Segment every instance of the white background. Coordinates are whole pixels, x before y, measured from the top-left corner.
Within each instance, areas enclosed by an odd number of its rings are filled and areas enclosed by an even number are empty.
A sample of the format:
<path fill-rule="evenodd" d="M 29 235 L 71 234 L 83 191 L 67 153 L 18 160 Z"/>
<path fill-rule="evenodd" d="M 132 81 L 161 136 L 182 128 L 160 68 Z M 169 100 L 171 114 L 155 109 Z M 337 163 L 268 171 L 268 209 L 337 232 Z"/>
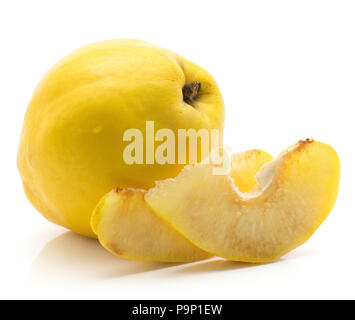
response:
<path fill-rule="evenodd" d="M 209 298 L 237 299 L 262 298 L 354 298 L 355 277 L 354 236 L 355 220 L 353 188 L 355 157 L 354 144 L 355 74 L 355 1 L 349 1 L 154 1 L 71 1 L 2 1 L 0 5 L 0 36 L 1 167 L 0 298 L 152 298 L 200 299 Z M 48 222 L 31 206 L 25 197 L 16 166 L 16 152 L 24 114 L 34 87 L 42 75 L 55 62 L 78 47 L 94 41 L 124 37 L 143 39 L 171 49 L 204 67 L 211 72 L 219 84 L 225 100 L 226 112 L 225 142 L 236 152 L 258 147 L 276 155 L 282 149 L 298 140 L 311 136 L 317 140 L 329 143 L 338 151 L 342 167 L 340 192 L 336 206 L 327 220 L 307 243 L 274 263 L 266 265 L 249 265 L 216 259 L 184 265 L 147 263 L 126 260 L 110 255 L 94 240 L 86 239 Z"/>

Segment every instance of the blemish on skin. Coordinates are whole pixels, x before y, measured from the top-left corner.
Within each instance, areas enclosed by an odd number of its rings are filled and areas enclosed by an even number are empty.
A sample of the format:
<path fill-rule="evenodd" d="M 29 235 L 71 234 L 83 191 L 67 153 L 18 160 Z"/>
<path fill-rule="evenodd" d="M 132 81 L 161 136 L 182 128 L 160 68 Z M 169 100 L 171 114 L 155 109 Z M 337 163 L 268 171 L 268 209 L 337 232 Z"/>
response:
<path fill-rule="evenodd" d="M 135 189 L 128 188 L 121 191 L 123 191 L 123 196 L 127 198 L 133 197 L 136 193 L 134 190 Z"/>
<path fill-rule="evenodd" d="M 100 126 L 96 126 L 93 130 L 93 133 L 96 134 L 98 134 L 103 131 L 103 127 L 99 125 Z"/>
<path fill-rule="evenodd" d="M 314 139 L 312 138 L 308 138 L 305 140 L 301 140 L 298 142 L 300 145 L 304 144 L 308 144 L 314 142 Z"/>
<path fill-rule="evenodd" d="M 314 139 L 312 138 L 308 138 L 305 140 L 299 140 L 298 142 L 298 146 L 296 148 L 297 151 L 299 152 L 309 145 L 314 142 Z"/>
<path fill-rule="evenodd" d="M 123 255 L 123 251 L 113 243 L 108 243 L 107 246 L 109 248 L 116 254 L 120 256 Z"/>

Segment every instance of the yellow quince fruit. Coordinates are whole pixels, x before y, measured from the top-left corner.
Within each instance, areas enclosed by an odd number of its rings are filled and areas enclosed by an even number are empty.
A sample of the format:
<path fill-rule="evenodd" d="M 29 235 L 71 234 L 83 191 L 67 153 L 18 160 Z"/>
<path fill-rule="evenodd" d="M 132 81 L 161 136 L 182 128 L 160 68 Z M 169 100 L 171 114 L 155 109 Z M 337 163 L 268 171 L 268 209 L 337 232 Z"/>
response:
<path fill-rule="evenodd" d="M 149 130 L 171 129 L 177 138 L 179 129 L 217 129 L 222 130 L 224 125 L 224 107 L 221 94 L 215 81 L 209 73 L 195 64 L 166 49 L 142 41 L 125 39 L 106 41 L 92 44 L 79 49 L 56 64 L 39 83 L 30 102 L 25 118 L 18 153 L 18 166 L 26 195 L 32 204 L 49 220 L 86 236 L 96 237 L 90 226 L 90 215 L 102 196 L 113 188 L 119 187 L 148 188 L 154 186 L 154 181 L 176 176 L 185 164 L 177 162 L 160 164 L 154 161 L 154 154 L 161 144 L 148 141 L 147 132 L 147 123 L 151 124 Z M 123 154 L 128 144 L 123 138 L 126 131 L 132 128 L 141 132 L 144 146 L 139 155 L 148 155 L 147 149 L 153 149 L 153 159 L 143 159 L 144 163 L 127 163 L 124 159 Z M 196 159 L 187 159 L 187 163 L 194 163 Z M 197 160 L 202 158 L 199 148 Z M 177 142 L 174 147 L 177 152 L 178 147 Z"/>

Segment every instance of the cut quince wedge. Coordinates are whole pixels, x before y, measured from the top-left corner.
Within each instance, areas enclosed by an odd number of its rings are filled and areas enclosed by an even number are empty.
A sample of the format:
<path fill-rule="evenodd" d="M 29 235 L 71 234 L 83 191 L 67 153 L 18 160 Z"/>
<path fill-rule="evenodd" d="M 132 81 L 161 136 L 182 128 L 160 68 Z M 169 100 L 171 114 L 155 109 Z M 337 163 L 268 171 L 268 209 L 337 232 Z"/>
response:
<path fill-rule="evenodd" d="M 92 229 L 97 236 L 102 246 L 112 253 L 124 258 L 146 261 L 177 262 L 188 262 L 200 260 L 211 257 L 211 255 L 195 246 L 181 236 L 172 229 L 150 209 L 144 198 L 146 190 L 136 189 L 114 189 L 103 197 L 94 211 L 91 217 L 91 225 Z"/>
<path fill-rule="evenodd" d="M 152 209 L 173 228 L 198 247 L 210 253 L 230 260 L 257 263 L 264 263 L 273 261 L 305 242 L 327 217 L 335 202 L 337 197 L 340 173 L 340 164 L 336 152 L 328 145 L 308 139 L 299 142 L 281 153 L 279 157 L 265 165 L 257 175 L 257 179 L 260 185 L 248 193 L 242 193 L 236 188 L 230 175 L 213 175 L 213 164 L 187 165 L 175 179 L 168 179 L 160 182 L 146 194 L 145 199 Z"/>
<path fill-rule="evenodd" d="M 189 262 L 208 258 L 212 256 L 211 254 L 198 248 L 171 228 L 159 217 L 155 214 L 146 202 L 144 198 L 147 191 L 140 189 L 114 189 L 107 194 L 102 198 L 91 216 L 91 227 L 95 234 L 97 234 L 100 242 L 105 248 L 116 255 L 126 258 L 147 261 L 176 262 Z M 252 187 L 255 183 L 255 175 L 259 169 L 262 163 L 266 163 L 272 157 L 265 152 L 258 150 L 252 150 L 245 152 L 235 154 L 235 160 L 232 165 L 232 170 L 236 173 L 235 182 L 237 186 L 245 188 L 248 186 Z"/>

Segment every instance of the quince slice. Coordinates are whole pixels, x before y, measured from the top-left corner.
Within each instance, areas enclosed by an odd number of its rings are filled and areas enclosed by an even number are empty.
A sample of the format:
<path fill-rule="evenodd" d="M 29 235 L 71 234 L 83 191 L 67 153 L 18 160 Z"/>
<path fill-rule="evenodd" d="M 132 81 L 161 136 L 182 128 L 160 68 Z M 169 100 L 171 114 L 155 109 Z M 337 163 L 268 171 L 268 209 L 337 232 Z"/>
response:
<path fill-rule="evenodd" d="M 103 197 L 100 201 L 91 218 L 91 226 L 95 234 L 97 234 L 101 245 L 114 254 L 126 258 L 147 261 L 178 262 L 182 262 L 195 261 L 208 258 L 211 254 L 199 249 L 166 225 L 164 221 L 157 216 L 146 203 L 144 197 L 146 190 L 128 189 L 114 189 Z"/>
<path fill-rule="evenodd" d="M 145 201 L 144 197 L 147 191 L 140 189 L 114 189 L 107 194 L 102 198 L 91 216 L 91 226 L 94 233 L 98 235 L 101 245 L 114 254 L 126 258 L 147 261 L 178 262 L 189 262 L 208 258 L 212 256 L 211 254 L 198 248 L 171 228 L 160 218 L 155 214 Z M 265 152 L 257 150 L 253 150 L 234 155 L 236 160 L 232 165 L 233 172 L 237 173 L 235 180 L 237 186 L 239 186 L 238 182 L 240 179 L 242 188 L 246 188 L 247 184 L 251 188 L 255 183 L 254 176 L 259 169 L 262 163 L 269 161 L 271 156 Z"/>
<path fill-rule="evenodd" d="M 249 193 L 242 193 L 236 188 L 230 175 L 213 175 L 213 164 L 187 165 L 175 179 L 168 179 L 160 182 L 146 194 L 145 199 L 152 209 L 174 229 L 201 249 L 229 260 L 259 263 L 264 263 L 273 261 L 305 242 L 327 217 L 335 202 L 337 197 L 340 173 L 340 164 L 336 152 L 328 145 L 308 139 L 299 142 L 286 150 L 276 159 L 265 165 L 257 175 L 260 186 Z"/>

